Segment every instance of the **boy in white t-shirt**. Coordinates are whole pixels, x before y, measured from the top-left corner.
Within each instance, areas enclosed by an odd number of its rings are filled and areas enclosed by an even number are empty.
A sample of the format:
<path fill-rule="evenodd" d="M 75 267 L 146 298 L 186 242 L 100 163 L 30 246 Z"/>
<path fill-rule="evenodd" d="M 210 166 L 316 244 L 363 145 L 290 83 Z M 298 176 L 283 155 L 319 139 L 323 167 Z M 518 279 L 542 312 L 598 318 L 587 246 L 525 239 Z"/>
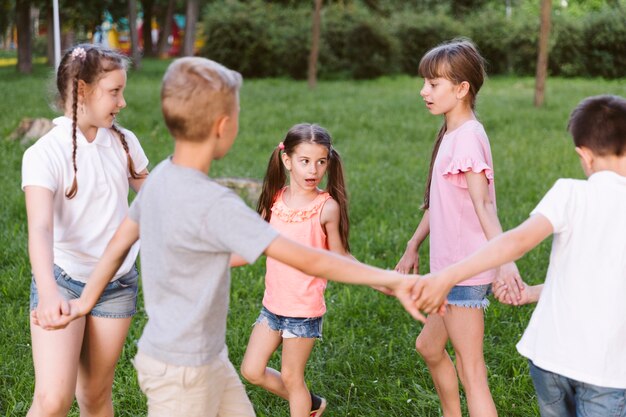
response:
<path fill-rule="evenodd" d="M 513 304 L 538 303 L 526 330 L 516 349 L 528 359 L 542 416 L 611 416 L 626 417 L 626 266 L 626 99 L 615 96 L 597 96 L 584 99 L 572 112 L 568 125 L 583 169 L 589 180 L 559 179 L 523 224 L 492 240 L 484 247 L 465 259 L 419 282 L 414 289 L 418 307 L 426 312 L 434 312 L 442 305 L 449 289 L 458 282 L 478 273 L 518 259 L 550 235 L 554 236 L 545 285 L 525 286 L 517 298 L 502 282 L 494 284 L 496 296 L 502 301 Z"/>

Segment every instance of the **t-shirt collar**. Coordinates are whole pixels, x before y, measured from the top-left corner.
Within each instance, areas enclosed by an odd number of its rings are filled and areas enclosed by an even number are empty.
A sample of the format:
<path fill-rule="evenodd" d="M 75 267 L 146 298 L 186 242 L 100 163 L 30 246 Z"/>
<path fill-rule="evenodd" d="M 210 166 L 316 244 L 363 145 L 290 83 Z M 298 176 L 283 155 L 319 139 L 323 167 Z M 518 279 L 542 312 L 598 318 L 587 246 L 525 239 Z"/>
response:
<path fill-rule="evenodd" d="M 111 135 L 108 129 L 102 128 L 98 128 L 97 133 L 95 138 L 90 144 L 77 126 L 76 137 L 78 146 L 93 145 L 97 145 L 107 147 L 111 147 Z M 53 120 L 53 124 L 61 127 L 67 130 L 68 134 L 67 138 L 71 143 L 72 120 L 68 117 L 64 116 L 60 116 Z"/>

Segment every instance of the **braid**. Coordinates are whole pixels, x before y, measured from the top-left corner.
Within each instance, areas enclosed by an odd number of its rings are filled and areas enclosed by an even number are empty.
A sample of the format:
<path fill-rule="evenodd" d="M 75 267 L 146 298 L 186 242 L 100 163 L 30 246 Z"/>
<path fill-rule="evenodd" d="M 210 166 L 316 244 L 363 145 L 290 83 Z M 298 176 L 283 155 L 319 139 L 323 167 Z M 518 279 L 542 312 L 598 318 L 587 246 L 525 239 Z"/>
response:
<path fill-rule="evenodd" d="M 146 177 L 144 174 L 140 174 L 136 172 L 134 164 L 130 154 L 129 148 L 124 134 L 120 128 L 117 125 L 113 124 L 111 128 L 117 133 L 120 139 L 122 146 L 126 153 L 127 157 L 127 163 L 128 169 L 130 174 L 133 179 L 138 179 Z"/>
<path fill-rule="evenodd" d="M 77 72 L 74 78 L 73 83 L 73 88 L 72 95 L 73 95 L 72 110 L 72 159 L 74 174 L 72 185 L 69 190 L 67 190 L 65 195 L 67 199 L 72 199 L 77 193 L 77 164 L 76 160 L 77 148 L 77 140 L 76 136 L 77 124 L 78 91 L 79 72 Z"/>

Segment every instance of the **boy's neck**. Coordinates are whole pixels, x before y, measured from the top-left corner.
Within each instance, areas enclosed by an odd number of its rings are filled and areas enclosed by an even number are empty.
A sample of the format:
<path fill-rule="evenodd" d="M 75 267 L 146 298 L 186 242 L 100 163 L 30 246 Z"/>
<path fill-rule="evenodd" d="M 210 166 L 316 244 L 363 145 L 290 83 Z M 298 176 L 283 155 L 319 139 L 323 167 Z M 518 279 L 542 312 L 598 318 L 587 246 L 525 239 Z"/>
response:
<path fill-rule="evenodd" d="M 591 174 L 602 171 L 611 171 L 616 173 L 621 176 L 626 177 L 626 155 L 619 156 L 613 155 L 607 156 L 595 156 L 591 168 Z"/>
<path fill-rule="evenodd" d="M 198 170 L 206 174 L 209 173 L 212 161 L 214 159 L 215 141 L 211 140 L 207 140 L 200 142 L 195 142 L 186 140 L 176 139 L 175 142 L 174 152 L 172 156 L 172 163 L 181 166 Z"/>

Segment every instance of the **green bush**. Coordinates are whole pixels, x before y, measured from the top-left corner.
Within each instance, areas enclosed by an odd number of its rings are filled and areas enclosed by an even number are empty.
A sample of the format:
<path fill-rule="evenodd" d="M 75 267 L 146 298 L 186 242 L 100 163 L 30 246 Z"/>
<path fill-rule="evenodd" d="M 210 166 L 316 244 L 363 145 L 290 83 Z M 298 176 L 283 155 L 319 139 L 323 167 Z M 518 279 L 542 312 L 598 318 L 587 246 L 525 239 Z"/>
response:
<path fill-rule="evenodd" d="M 488 74 L 500 74 L 512 72 L 512 52 L 509 46 L 512 39 L 510 29 L 511 23 L 502 12 L 491 10 L 475 13 L 466 23 L 468 30 L 469 36 L 477 46 L 481 54 L 486 61 Z"/>
<path fill-rule="evenodd" d="M 570 18 L 563 16 L 555 16 L 551 36 L 553 45 L 549 54 L 549 71 L 551 75 L 564 76 L 569 77 L 587 75 L 586 64 L 587 54 L 585 50 L 585 44 L 583 28 L 583 23 L 580 19 Z"/>
<path fill-rule="evenodd" d="M 379 21 L 374 21 L 373 17 L 365 10 L 354 6 L 348 7 L 336 5 L 326 8 L 323 16 L 322 27 L 322 35 L 323 41 L 320 56 L 320 75 L 325 76 L 334 76 L 341 75 L 353 78 L 372 78 L 392 73 L 397 69 L 396 61 L 397 53 L 393 39 L 386 26 Z"/>
<path fill-rule="evenodd" d="M 585 21 L 584 35 L 585 37 L 585 47 L 587 55 L 586 66 L 590 75 L 595 76 L 600 76 L 608 78 L 620 78 L 626 76 L 626 12 L 615 9 L 606 9 L 604 11 L 590 15 Z"/>
<path fill-rule="evenodd" d="M 422 56 L 430 49 L 443 42 L 462 35 L 466 35 L 462 25 L 447 16 L 439 14 L 434 15 L 430 14 L 403 13 L 399 15 L 396 15 L 392 21 L 393 32 L 399 44 L 400 56 L 399 58 L 401 70 L 405 73 L 413 75 L 417 74 L 419 63 Z"/>

